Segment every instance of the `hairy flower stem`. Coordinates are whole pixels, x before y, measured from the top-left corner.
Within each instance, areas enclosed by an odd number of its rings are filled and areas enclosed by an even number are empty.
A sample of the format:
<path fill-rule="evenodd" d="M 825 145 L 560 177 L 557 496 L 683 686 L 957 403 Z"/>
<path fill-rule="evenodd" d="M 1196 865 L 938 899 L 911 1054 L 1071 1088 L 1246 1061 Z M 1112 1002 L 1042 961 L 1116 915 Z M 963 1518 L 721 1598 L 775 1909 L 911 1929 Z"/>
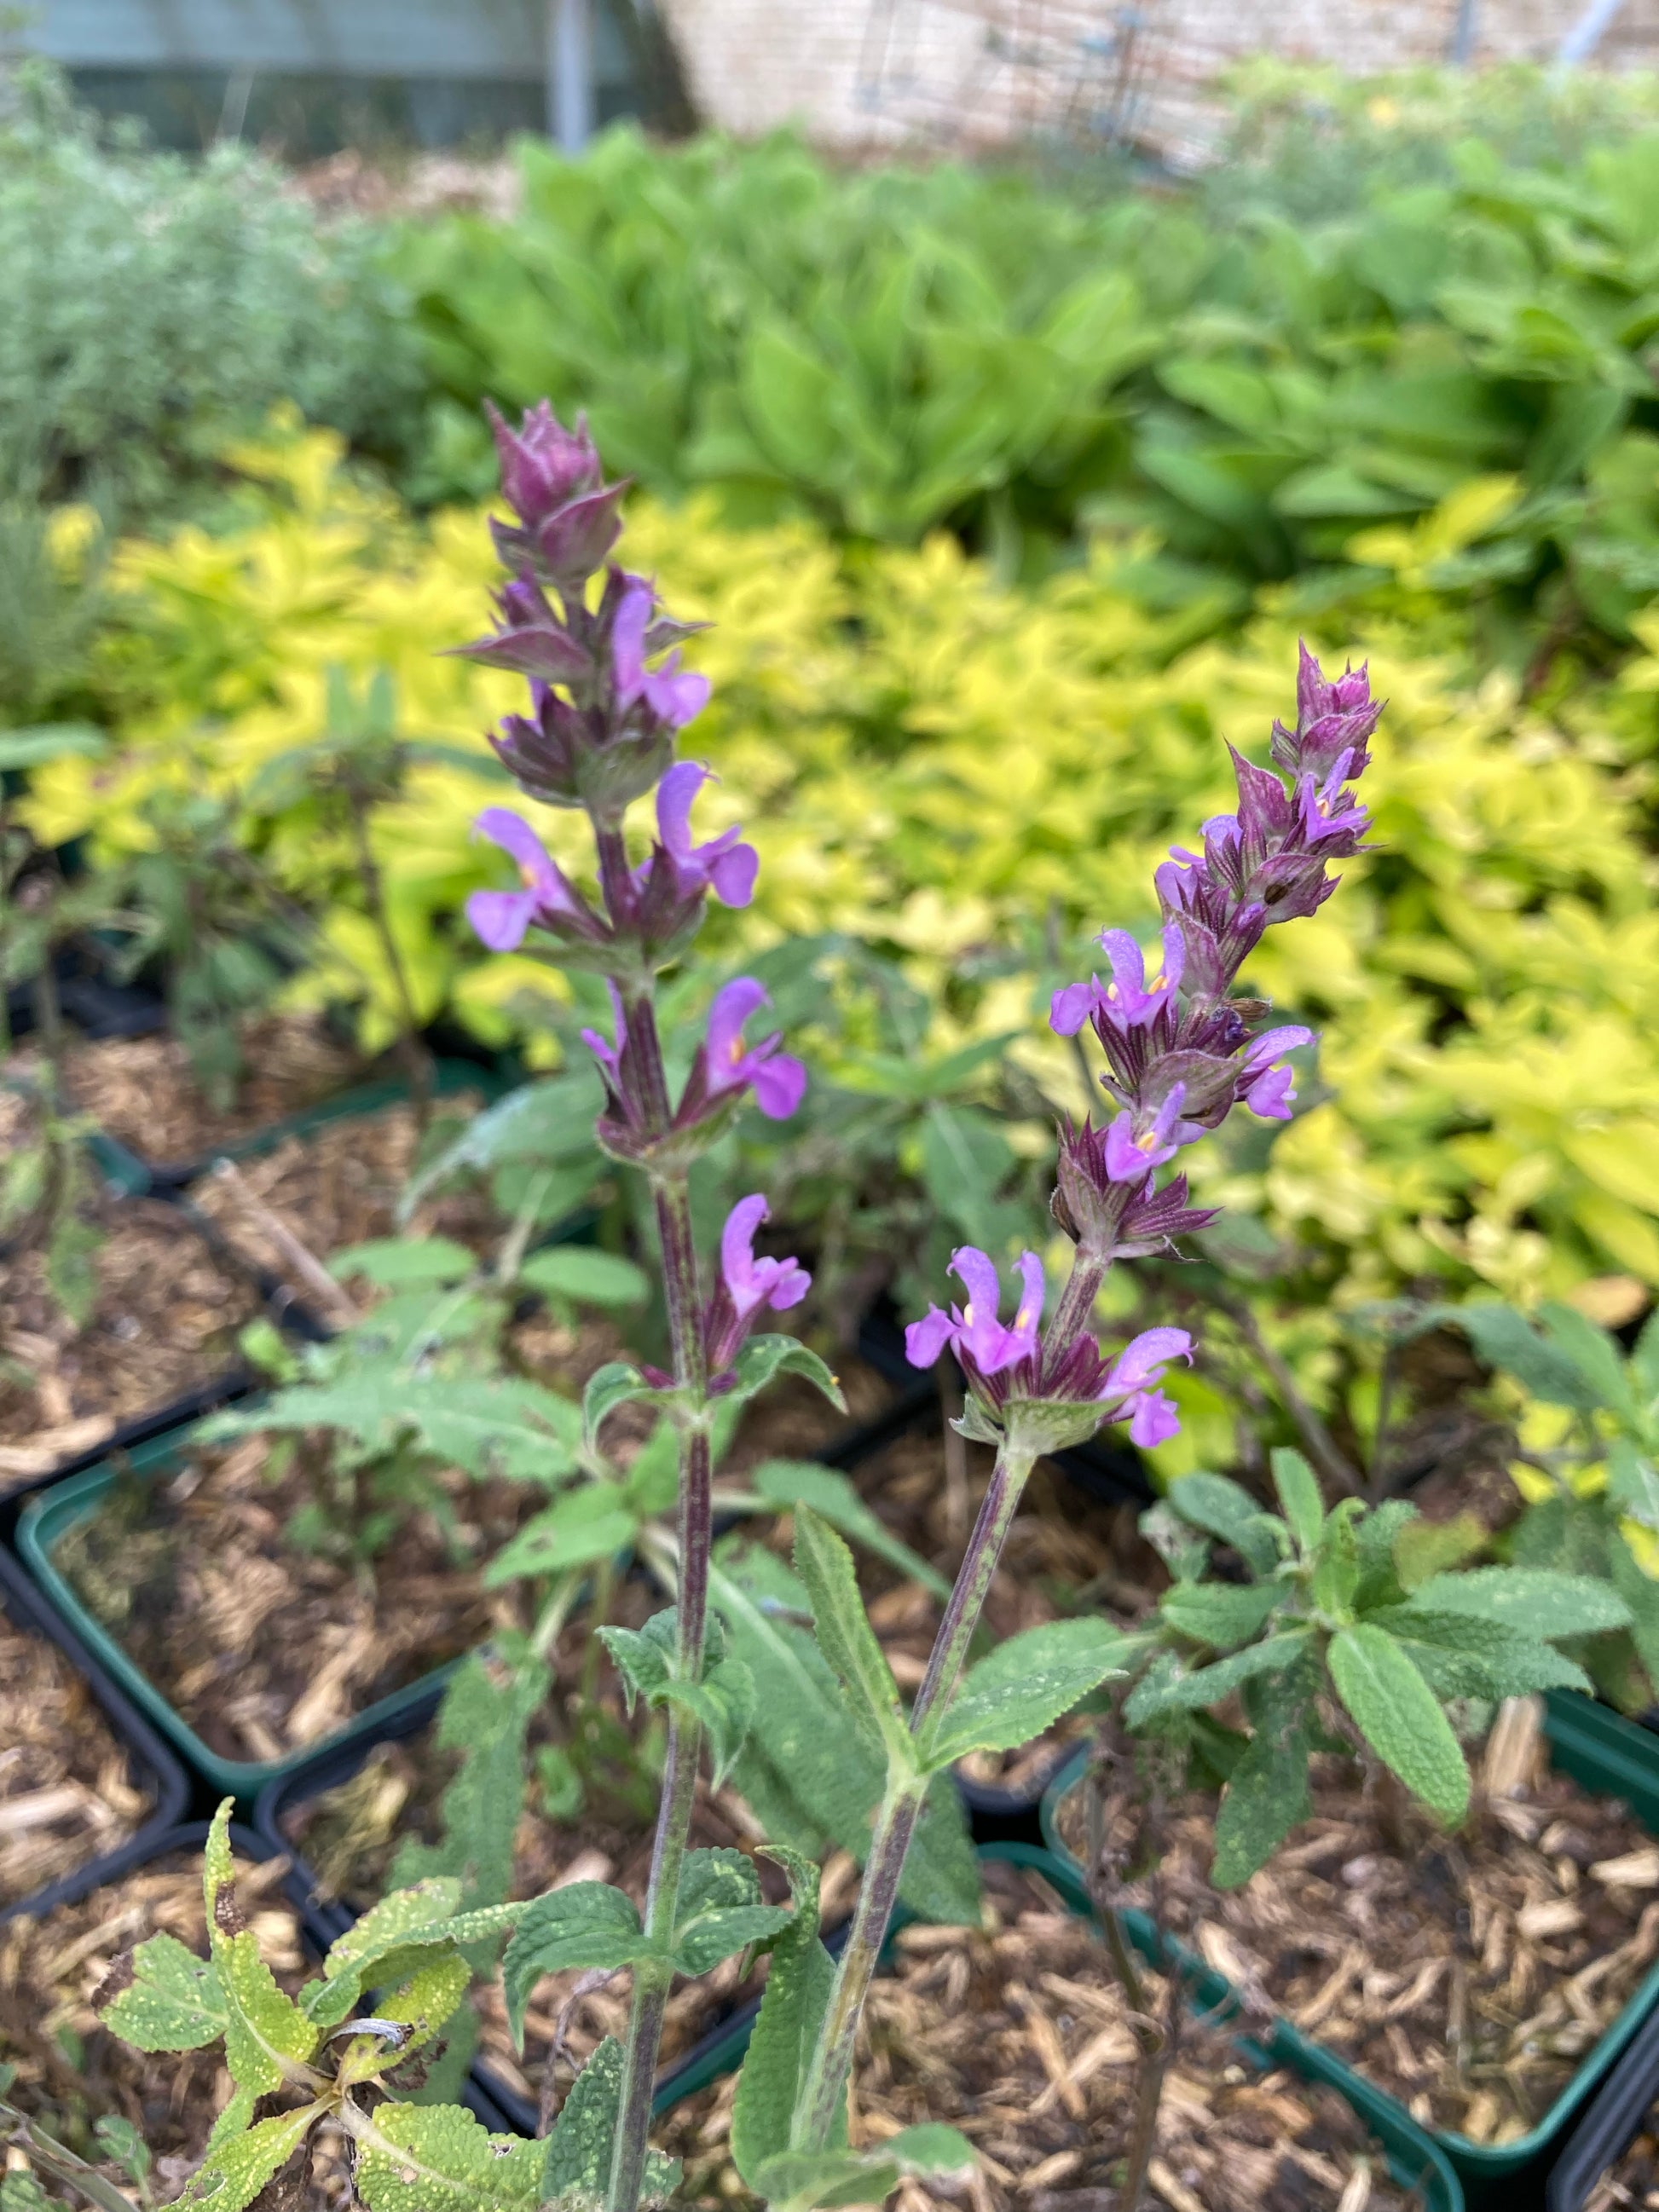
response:
<path fill-rule="evenodd" d="M 905 1859 L 928 1788 L 927 1780 L 901 1776 L 891 1778 L 876 1820 L 857 1907 L 814 2052 L 797 2100 L 793 2134 L 795 2148 L 809 2151 L 826 2148 L 844 2103 L 860 2019 L 886 1936 Z M 918 1735 L 936 1703 L 946 1710 L 961 1679 L 993 1576 L 1036 1453 L 1009 1438 L 1002 1447 L 933 1650 L 927 1674 L 912 1710 L 911 1733 Z"/>

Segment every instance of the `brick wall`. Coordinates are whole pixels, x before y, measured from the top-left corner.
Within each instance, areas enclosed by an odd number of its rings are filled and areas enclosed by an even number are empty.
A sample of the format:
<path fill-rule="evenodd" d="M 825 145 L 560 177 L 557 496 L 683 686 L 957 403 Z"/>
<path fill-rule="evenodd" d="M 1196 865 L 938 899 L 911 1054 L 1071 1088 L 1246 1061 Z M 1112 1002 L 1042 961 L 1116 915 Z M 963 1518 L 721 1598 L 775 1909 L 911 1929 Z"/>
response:
<path fill-rule="evenodd" d="M 1253 53 L 1339 64 L 1360 75 L 1447 58 L 1452 46 L 1459 0 L 657 0 L 673 31 L 699 110 L 711 122 L 745 136 L 795 121 L 821 143 L 850 148 L 922 139 L 994 144 L 1036 125 L 1118 118 L 1139 139 L 1179 161 L 1201 156 L 1218 112 L 1207 89 L 1220 70 Z M 1475 0 L 1475 61 L 1547 60 L 1585 0 Z M 1628 0 L 1599 58 L 1613 66 L 1659 66 L 1659 0 Z"/>

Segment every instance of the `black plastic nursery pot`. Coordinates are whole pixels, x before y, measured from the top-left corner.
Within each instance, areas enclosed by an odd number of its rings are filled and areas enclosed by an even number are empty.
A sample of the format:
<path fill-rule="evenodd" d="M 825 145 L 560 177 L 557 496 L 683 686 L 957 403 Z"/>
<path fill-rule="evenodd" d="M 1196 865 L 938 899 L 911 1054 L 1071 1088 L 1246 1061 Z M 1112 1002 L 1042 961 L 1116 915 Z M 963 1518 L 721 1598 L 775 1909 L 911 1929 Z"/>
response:
<path fill-rule="evenodd" d="M 85 1682 L 117 1741 L 126 1750 L 132 1782 L 151 1800 L 151 1812 L 135 1834 L 118 1848 L 94 1855 L 74 1871 L 11 1905 L 0 1905 L 0 1924 L 15 1917 L 40 1916 L 58 1905 L 75 1902 L 153 1856 L 183 1817 L 189 1803 L 190 1784 L 183 1769 L 155 1731 L 114 1680 L 51 1607 L 9 1554 L 0 1548 L 0 1608 L 17 1627 L 36 1634 L 56 1647 Z"/>
<path fill-rule="evenodd" d="M 1401 2103 L 1281 2017 L 1257 2039 L 1270 2057 L 1331 2082 L 1363 2112 L 1388 2110 L 1434 2144 L 1457 2176 L 1471 2209 L 1533 2200 L 1572 2124 L 1659 2006 L 1659 1967 L 1654 1964 L 1540 2120 L 1526 2134 L 1502 2145 L 1482 2145 L 1455 2133 L 1421 2129 Z M 1650 1831 L 1659 1835 L 1659 1748 L 1644 1729 L 1577 1692 L 1553 1691 L 1546 1695 L 1544 1728 L 1551 1760 L 1590 1793 L 1620 1799 Z M 1163 1943 L 1149 1920 L 1127 1912 L 1123 1922 L 1136 1943 L 1153 1957 L 1164 1948 L 1189 1977 L 1200 2004 L 1240 2009 L 1243 2002 L 1233 1986 L 1178 1942 Z M 1081 1869 L 1058 1832 L 1060 1805 L 1080 1778 L 1086 1753 L 1071 1758 L 1044 1797 L 1042 1822 L 1048 1847 L 1073 1883 L 1081 1886 Z"/>
<path fill-rule="evenodd" d="M 1589 2212 L 1593 2203 L 1607 2203 L 1599 2185 L 1652 2119 L 1656 2100 L 1659 2098 L 1659 2019 L 1650 2018 L 1630 2044 L 1579 2120 L 1549 2176 L 1545 2196 L 1546 2212 Z"/>
<path fill-rule="evenodd" d="M 371 1115 L 409 1098 L 410 1086 L 404 1077 L 389 1077 L 349 1087 L 204 1155 L 179 1161 L 151 1160 L 104 1131 L 96 1132 L 89 1141 L 106 1177 L 123 1190 L 167 1193 L 186 1189 L 223 1158 L 234 1162 L 264 1157 L 292 1136 L 303 1136 L 340 1120 Z M 441 1058 L 433 1063 L 433 1096 L 442 1098 L 475 1089 L 492 1101 L 510 1087 L 507 1078 L 495 1068 L 457 1058 Z"/>

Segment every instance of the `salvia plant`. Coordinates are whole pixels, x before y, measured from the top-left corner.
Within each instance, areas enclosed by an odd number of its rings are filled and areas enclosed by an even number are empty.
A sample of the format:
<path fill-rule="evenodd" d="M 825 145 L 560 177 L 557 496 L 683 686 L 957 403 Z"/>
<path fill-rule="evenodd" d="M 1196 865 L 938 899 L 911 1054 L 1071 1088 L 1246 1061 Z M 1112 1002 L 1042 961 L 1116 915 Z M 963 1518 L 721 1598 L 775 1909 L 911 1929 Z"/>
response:
<path fill-rule="evenodd" d="M 804 1343 L 762 1324 L 801 1304 L 810 1279 L 795 1259 L 757 1249 L 769 1201 L 756 1191 L 734 1205 L 713 1254 L 698 1249 L 690 1176 L 748 1105 L 781 1124 L 801 1105 L 807 1073 L 775 1030 L 757 1035 L 768 994 L 753 977 L 727 980 L 693 1036 L 673 1032 L 662 977 L 687 953 L 710 896 L 734 907 L 751 898 L 759 860 L 737 829 L 700 838 L 692 818 L 708 772 L 675 750 L 708 697 L 649 582 L 614 562 L 623 485 L 607 483 L 585 425 L 567 432 L 544 403 L 514 431 L 492 416 L 511 521 L 491 525 L 507 569 L 492 634 L 460 651 L 530 679 L 529 711 L 507 717 L 491 742 L 528 797 L 584 814 L 593 837 L 593 882 L 574 880 L 519 814 L 492 807 L 477 825 L 516 865 L 516 886 L 473 894 L 469 918 L 490 948 L 527 949 L 603 981 L 611 1020 L 584 1032 L 603 1086 L 597 1142 L 650 1195 L 666 1318 L 666 1364 L 615 1361 L 590 1378 L 578 1421 L 551 1416 L 523 1450 L 583 1469 L 586 1485 L 555 1498 L 498 1566 L 553 1577 L 550 1605 L 568 1601 L 574 1573 L 631 1542 L 672 1586 L 675 1603 L 639 1629 L 600 1632 L 628 1691 L 663 1728 L 660 1802 L 644 1905 L 604 1883 L 574 1883 L 524 1905 L 463 1905 L 456 1873 L 430 1865 L 334 1948 L 320 1981 L 281 2013 L 223 1901 L 223 1831 L 209 1856 L 210 1962 L 167 1954 L 167 2003 L 219 1982 L 188 2033 L 224 2035 L 235 2090 L 193 2189 L 234 2212 L 325 2113 L 355 2141 L 358 2190 L 370 2207 L 550 2203 L 633 2212 L 673 2185 L 647 2137 L 658 2048 L 671 1984 L 738 1953 L 771 1952 L 765 1996 L 732 2112 L 731 2149 L 749 2189 L 789 2210 L 879 2200 L 906 2178 L 965 2179 L 972 2150 L 951 2128 L 914 2127 L 870 2149 L 849 2145 L 847 2091 L 861 2011 L 912 1859 L 957 1760 L 1023 1744 L 1109 1681 L 1129 1686 L 1133 1723 L 1206 1712 L 1227 1687 L 1268 1700 L 1286 1683 L 1311 1711 L 1335 1698 L 1379 1753 L 1445 1818 L 1461 1803 L 1443 1733 L 1401 1741 L 1442 1700 L 1577 1678 L 1535 1632 L 1403 1580 L 1390 1547 L 1401 1512 L 1325 1507 L 1301 1462 L 1281 1464 L 1282 1520 L 1222 1485 L 1206 1519 L 1188 1485 L 1176 1506 L 1196 1532 L 1224 1516 L 1247 1583 L 1209 1582 L 1200 1542 L 1170 1544 L 1177 1579 L 1153 1626 L 1129 1633 L 1096 1617 L 1053 1622 L 972 1657 L 988 1590 L 1032 1465 L 1114 1421 L 1149 1445 L 1176 1426 L 1159 1379 L 1192 1349 L 1184 1331 L 1160 1327 L 1103 1351 L 1093 1316 L 1107 1272 L 1207 1223 L 1170 1163 L 1236 1107 L 1284 1119 L 1294 1092 L 1287 1054 L 1311 1040 L 1237 988 L 1267 928 L 1315 912 L 1334 888 L 1329 863 L 1361 850 L 1368 815 L 1353 792 L 1379 713 L 1363 670 L 1329 682 L 1304 653 L 1295 729 L 1274 725 L 1270 769 L 1235 756 L 1240 800 L 1158 873 L 1164 923 L 1157 973 L 1122 932 L 1103 934 L 1109 976 L 1065 986 L 1053 1001 L 1055 1030 L 1097 1040 L 1107 1111 L 1062 1128 L 1054 1214 L 1074 1255 L 1047 1325 L 1042 1261 L 1025 1252 L 1007 1320 L 994 1255 L 963 1245 L 952 1261 L 965 1296 L 911 1325 L 907 1349 L 921 1368 L 953 1352 L 966 1382 L 963 1433 L 994 1449 L 994 1467 L 919 1692 L 907 1711 L 863 1605 L 848 1535 L 872 1543 L 868 1512 L 819 1468 L 762 1480 L 727 1499 L 714 1488 L 714 1462 L 740 1411 L 779 1376 L 804 1376 L 840 1406 L 835 1376 Z M 453 2109 L 397 2104 L 398 2070 L 461 1999 L 468 1953 L 488 1954 L 511 1927 L 500 1968 L 514 2033 L 544 1973 L 632 1971 L 629 2028 L 589 2059 L 544 2144 L 498 2142 Z M 772 1843 L 791 1903 L 767 1904 L 748 1858 L 689 1847 L 700 1767 L 738 1771 L 757 1722 L 762 1665 L 769 1705 L 828 1711 L 860 1765 L 864 1881 L 838 1963 L 819 1941 L 817 1864 L 794 1841 Z M 750 1580 L 714 1538 L 716 1504 L 793 1510 L 794 1565 Z M 654 1409 L 658 1432 L 623 1475 L 605 1459 L 605 1425 L 626 1404 Z M 423 1375 L 404 1342 L 384 1419 L 418 1430 Z M 146 1945 L 107 2016 L 128 2033 L 162 2033 L 144 2008 Z M 1261 1764 L 1312 1740 L 1266 1705 L 1246 1755 Z M 430 1253 L 429 1292 L 483 1297 L 477 1271 Z M 1530 1630 L 1583 1626 L 1571 1587 L 1544 1578 L 1563 1613 Z M 629 845 L 628 810 L 649 799 L 655 830 L 643 854 Z M 285 2084 L 301 2101 L 277 2118 L 254 2118 L 255 2099 Z M 523 1706 L 500 1734 L 516 1777 Z M 487 1295 L 526 1274 L 522 1248 Z M 801 1777 L 814 1765 L 809 1721 L 797 1747 Z M 369 1273 L 412 1264 L 358 1254 Z M 258 2033 L 242 2017 L 257 1984 Z"/>

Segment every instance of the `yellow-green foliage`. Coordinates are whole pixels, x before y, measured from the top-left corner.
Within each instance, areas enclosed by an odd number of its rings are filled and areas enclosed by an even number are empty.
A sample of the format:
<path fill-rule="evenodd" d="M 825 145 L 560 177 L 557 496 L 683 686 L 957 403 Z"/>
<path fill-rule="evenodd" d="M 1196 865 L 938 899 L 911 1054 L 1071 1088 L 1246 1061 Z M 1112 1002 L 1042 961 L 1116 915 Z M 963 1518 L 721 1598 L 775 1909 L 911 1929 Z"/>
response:
<path fill-rule="evenodd" d="M 1547 714 L 1495 674 L 1472 685 L 1447 625 L 1422 625 L 1418 553 L 1398 549 L 1400 580 L 1320 648 L 1368 653 L 1388 708 L 1369 784 L 1377 842 L 1316 919 L 1272 933 L 1252 974 L 1283 1011 L 1322 1027 L 1322 1096 L 1267 1147 L 1200 1150 L 1199 1182 L 1310 1251 L 1341 1307 L 1425 1276 L 1527 1300 L 1608 1278 L 1659 1286 L 1659 926 L 1644 810 L 1659 656 Z M 1032 974 L 1047 931 L 1069 950 L 1107 921 L 1152 930 L 1152 867 L 1231 798 L 1224 738 L 1261 753 L 1272 716 L 1290 708 L 1297 637 L 1269 602 L 1237 636 L 1180 649 L 1124 589 L 1108 554 L 1030 592 L 1006 592 L 951 541 L 848 556 L 805 524 L 726 533 L 696 505 L 672 512 L 637 501 L 629 518 L 629 562 L 656 573 L 674 611 L 715 624 L 690 647 L 715 696 L 689 740 L 726 778 L 705 799 L 711 827 L 744 818 L 763 858 L 755 908 L 717 922 L 719 953 L 835 927 L 898 950 L 935 999 L 939 1045 L 1004 1029 L 1058 1106 L 1081 1102 L 1076 1061 L 1047 1031 Z M 327 666 L 392 672 L 405 732 L 471 749 L 477 771 L 450 761 L 416 768 L 405 800 L 380 816 L 375 841 L 423 1007 L 447 1001 L 487 1036 L 507 1035 L 516 990 L 561 987 L 529 959 L 484 960 L 457 917 L 468 889 L 500 879 L 500 856 L 469 840 L 471 815 L 504 793 L 480 734 L 516 685 L 438 651 L 480 631 L 493 568 L 479 514 L 445 513 L 423 533 L 342 473 L 334 446 L 315 434 L 242 458 L 269 482 L 240 532 L 122 548 L 113 571 L 130 603 L 115 674 L 131 700 L 118 768 L 65 761 L 37 780 L 34 826 L 118 848 L 135 836 L 134 798 L 157 777 L 242 784 L 258 764 L 317 730 Z M 359 998 L 370 1036 L 385 1034 L 389 1001 L 339 853 L 301 818 L 270 827 L 272 856 L 294 887 L 335 897 L 326 926 L 341 964 L 301 987 Z M 985 947 L 1026 947 L 1024 971 L 978 982 Z M 574 866 L 581 847 L 568 816 L 541 823 Z M 1609 1280 L 1578 1295 L 1609 1311 L 1623 1293 Z"/>

